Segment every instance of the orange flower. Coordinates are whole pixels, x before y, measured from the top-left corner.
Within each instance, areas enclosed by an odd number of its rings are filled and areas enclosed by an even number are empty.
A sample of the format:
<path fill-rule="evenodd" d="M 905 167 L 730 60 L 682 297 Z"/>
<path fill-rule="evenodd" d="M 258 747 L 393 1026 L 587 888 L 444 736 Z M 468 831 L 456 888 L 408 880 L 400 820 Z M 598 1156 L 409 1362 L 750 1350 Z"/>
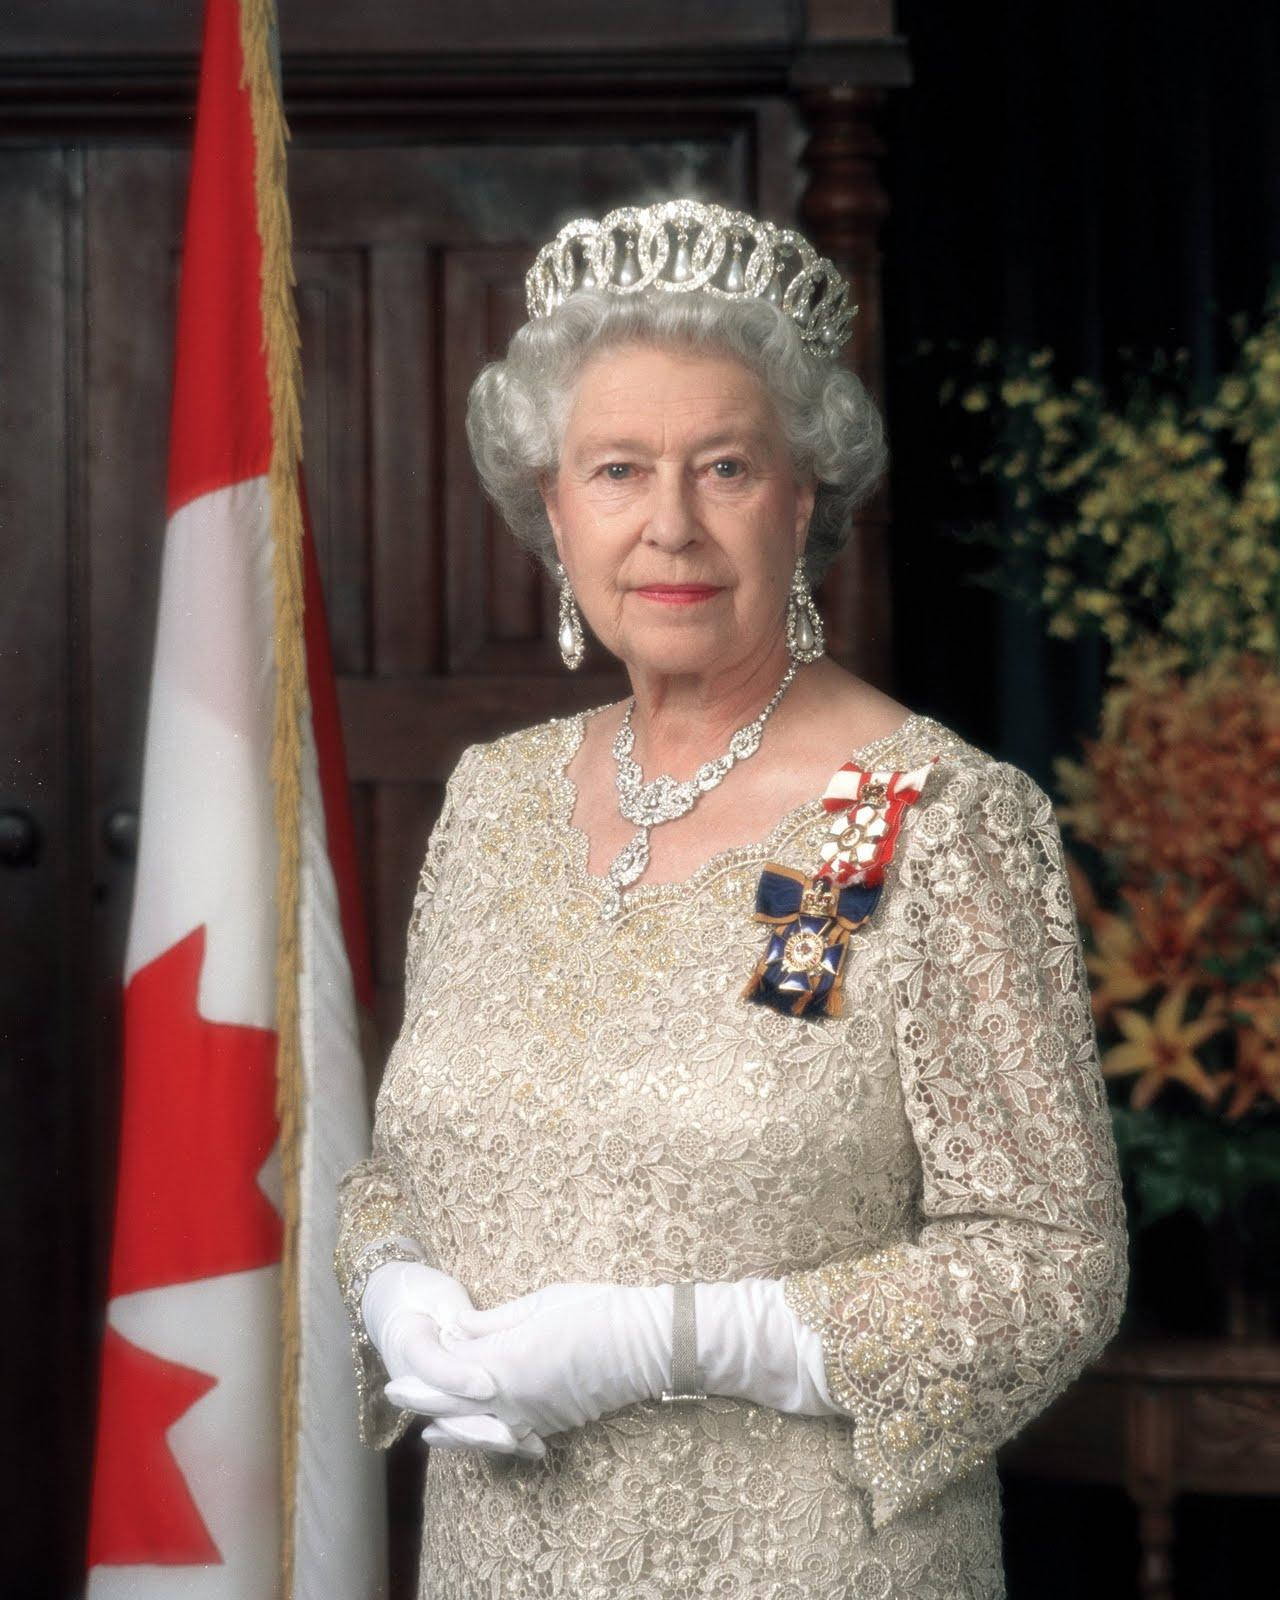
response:
<path fill-rule="evenodd" d="M 1102 1072 L 1109 1076 L 1122 1076 L 1137 1072 L 1142 1074 L 1130 1093 L 1130 1105 L 1135 1109 L 1143 1109 L 1169 1081 L 1180 1081 L 1212 1105 L 1219 1098 L 1225 1080 L 1208 1075 L 1194 1053 L 1200 1043 L 1226 1026 L 1226 1019 L 1213 1008 L 1194 1021 L 1185 1021 L 1183 1016 L 1191 984 L 1186 979 L 1168 991 L 1150 1018 L 1131 1008 L 1118 1008 L 1114 1017 L 1126 1037 L 1124 1042 L 1109 1049 L 1102 1060 Z"/>
<path fill-rule="evenodd" d="M 1114 859 L 1127 883 L 1146 887 L 1171 876 L 1205 887 L 1224 884 L 1224 901 L 1280 915 L 1280 806 L 1280 678 L 1274 662 L 1253 654 L 1226 655 L 1189 675 L 1176 659 L 1136 654 L 1118 663 L 1104 700 L 1100 737 L 1085 744 L 1083 763 L 1061 763 L 1060 774 L 1070 802 L 1058 812 L 1078 835 Z"/>
<path fill-rule="evenodd" d="M 1156 897 L 1127 886 L 1120 892 L 1133 918 L 1103 910 L 1090 900 L 1088 915 L 1097 948 L 1085 957 L 1089 972 L 1101 981 L 1092 996 L 1095 1019 L 1101 1023 L 1116 1004 L 1139 999 L 1157 984 L 1167 988 L 1186 978 L 1196 980 L 1187 970 L 1202 943 L 1205 927 L 1229 891 L 1227 883 L 1212 884 L 1191 906 L 1184 905 L 1181 887 L 1167 880 Z"/>
<path fill-rule="evenodd" d="M 1229 1002 L 1232 1011 L 1246 1015 L 1248 1021 L 1235 1029 L 1237 1050 L 1230 1103 L 1223 1114 L 1230 1120 L 1238 1119 L 1262 1096 L 1280 1103 L 1280 961 L 1271 964 L 1272 983 L 1257 992 L 1235 992 Z"/>
<path fill-rule="evenodd" d="M 1135 925 L 1149 964 L 1157 978 L 1170 986 L 1179 980 L 1198 951 L 1203 948 L 1205 931 L 1218 907 L 1231 897 L 1233 886 L 1222 880 L 1211 884 L 1189 905 L 1185 904 L 1183 890 L 1176 882 L 1165 880 L 1158 895 L 1147 895 L 1132 887 L 1125 887 L 1119 892 L 1132 911 Z"/>
<path fill-rule="evenodd" d="M 1260 1096 L 1280 1103 L 1280 1039 L 1270 1038 L 1253 1030 L 1238 1030 L 1237 1035 L 1237 1056 L 1232 1078 L 1231 1098 L 1224 1112 L 1226 1120 L 1236 1120 L 1248 1110 Z"/>

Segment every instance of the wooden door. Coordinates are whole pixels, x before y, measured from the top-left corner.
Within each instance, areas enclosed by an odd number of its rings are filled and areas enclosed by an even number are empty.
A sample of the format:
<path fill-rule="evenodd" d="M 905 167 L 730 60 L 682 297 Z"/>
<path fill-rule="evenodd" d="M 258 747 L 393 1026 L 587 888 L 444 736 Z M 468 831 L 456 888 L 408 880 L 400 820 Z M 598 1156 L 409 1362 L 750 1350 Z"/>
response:
<path fill-rule="evenodd" d="M 445 777 L 465 744 L 618 695 L 620 675 L 595 654 L 571 677 L 555 653 L 555 600 L 546 578 L 495 523 L 473 477 L 462 427 L 468 385 L 523 317 L 521 277 L 536 248 L 570 217 L 680 192 L 806 223 L 816 243 L 854 273 L 872 346 L 879 331 L 874 85 L 907 81 L 889 0 L 863 0 L 846 14 L 816 1 L 730 0 L 713 15 L 672 0 L 607 11 L 570 0 L 448 9 L 392 0 L 372 8 L 282 0 L 290 177 L 303 356 L 305 468 L 336 659 L 376 977 L 379 1048 L 370 1066 L 370 1095 L 400 1018 L 404 930 L 412 891 Z M 0 1167 L 7 1185 L 0 1262 L 15 1307 L 0 1332 L 0 1499 L 3 1593 L 59 1598 L 80 1592 L 118 1127 L 120 997 L 164 511 L 172 343 L 202 0 L 159 7 L 121 0 L 90 9 L 66 0 L 13 0 L 0 46 L 0 682 Z M 883 683 L 888 602 L 875 520 L 857 523 L 851 550 L 823 595 L 831 649 Z M 420 1454 L 412 1436 L 392 1453 L 393 1596 L 415 1593 Z M 806 148 L 799 99 L 815 133 Z"/>
<path fill-rule="evenodd" d="M 153 141 L 11 154 L 2 165 L 7 236 L 0 260 L 5 311 L 6 590 L 0 606 L 12 754 L 0 793 L 0 861 L 7 862 L 2 903 L 5 1111 L 0 1158 L 18 1201 L 0 1226 L 9 1280 L 40 1318 L 9 1318 L 1 1352 L 9 1401 L 4 1500 L 17 1514 L 4 1563 L 18 1593 L 72 1593 L 81 1573 L 118 1120 L 119 986 L 128 914 L 164 510 L 167 426 L 187 150 Z M 697 139 L 588 138 L 584 129 L 483 144 L 294 145 L 290 168 L 305 386 L 304 461 L 339 681 L 375 967 L 379 1040 L 369 1091 L 400 1019 L 404 932 L 413 887 L 446 776 L 465 744 L 621 693 L 619 673 L 596 655 L 571 677 L 555 651 L 555 591 L 497 523 L 476 484 L 462 427 L 469 382 L 524 317 L 522 276 L 535 249 L 566 219 L 661 190 L 693 190 L 730 204 L 754 202 L 750 147 L 739 116 Z M 412 1593 L 419 1453 L 408 1440 L 393 1464 L 397 1592 Z"/>

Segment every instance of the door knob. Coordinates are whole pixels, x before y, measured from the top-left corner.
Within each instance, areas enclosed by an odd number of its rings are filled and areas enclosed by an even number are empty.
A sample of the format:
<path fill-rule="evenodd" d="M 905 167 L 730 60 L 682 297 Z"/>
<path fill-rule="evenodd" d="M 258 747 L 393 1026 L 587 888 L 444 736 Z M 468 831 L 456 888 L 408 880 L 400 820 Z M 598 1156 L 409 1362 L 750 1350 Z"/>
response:
<path fill-rule="evenodd" d="M 129 807 L 120 807 L 108 814 L 103 825 L 103 837 L 108 852 L 118 860 L 130 863 L 136 860 L 138 835 L 138 814 L 136 809 Z"/>
<path fill-rule="evenodd" d="M 33 866 L 37 860 L 42 842 L 42 835 L 38 824 L 28 811 L 14 807 L 0 810 L 0 864 L 11 867 Z"/>

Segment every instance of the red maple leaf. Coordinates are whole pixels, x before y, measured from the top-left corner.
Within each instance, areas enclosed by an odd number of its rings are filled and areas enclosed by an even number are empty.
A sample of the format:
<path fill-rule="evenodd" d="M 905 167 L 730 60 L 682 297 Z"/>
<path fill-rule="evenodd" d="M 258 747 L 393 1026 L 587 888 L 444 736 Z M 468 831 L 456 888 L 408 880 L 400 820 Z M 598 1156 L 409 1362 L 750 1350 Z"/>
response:
<path fill-rule="evenodd" d="M 124 998 L 124 1084 L 114 1233 L 109 1290 L 111 1296 L 253 1268 L 279 1261 L 282 1251 L 282 1220 L 257 1183 L 257 1174 L 276 1140 L 274 1031 L 206 1021 L 197 1013 L 197 987 L 206 945 L 203 925 L 133 975 Z"/>
<path fill-rule="evenodd" d="M 198 984 L 207 938 L 202 925 L 136 973 L 126 989 L 124 1004 L 124 1088 L 109 1296 L 113 1297 L 259 1267 L 281 1259 L 282 1221 L 256 1180 L 275 1141 L 275 1034 L 269 1029 L 209 1022 L 197 1013 Z M 88 1564 L 216 1564 L 222 1560 L 165 1439 L 166 1429 L 217 1382 L 216 1378 L 138 1348 L 108 1326 L 103 1345 Z"/>
<path fill-rule="evenodd" d="M 88 1565 L 221 1565 L 222 1557 L 192 1499 L 183 1475 L 164 1437 L 168 1427 L 216 1383 L 216 1379 L 141 1350 L 108 1326 L 102 1347 L 101 1395 L 89 1534 Z"/>

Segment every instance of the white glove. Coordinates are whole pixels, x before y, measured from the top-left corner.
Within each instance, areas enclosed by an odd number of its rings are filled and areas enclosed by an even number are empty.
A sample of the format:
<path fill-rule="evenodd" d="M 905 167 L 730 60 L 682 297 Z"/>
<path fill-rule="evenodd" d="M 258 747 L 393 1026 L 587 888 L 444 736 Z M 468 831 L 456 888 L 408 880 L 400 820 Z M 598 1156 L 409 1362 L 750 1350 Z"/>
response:
<path fill-rule="evenodd" d="M 517 1432 L 530 1427 L 541 1438 L 572 1429 L 639 1401 L 656 1398 L 669 1379 L 672 1308 L 671 1285 L 650 1288 L 586 1283 L 556 1283 L 485 1311 L 461 1310 L 441 1328 L 440 1343 L 467 1364 L 491 1374 L 496 1391 L 487 1408 Z M 384 1390 L 393 1404 L 430 1413 L 435 1393 L 414 1376 L 391 1381 Z"/>
<path fill-rule="evenodd" d="M 656 1400 L 671 1381 L 673 1287 L 572 1283 L 555 1284 L 486 1311 L 462 1310 L 441 1327 L 440 1344 L 491 1375 L 497 1391 L 488 1408 L 517 1431 L 528 1427 L 544 1438 L 644 1400 Z M 782 1280 L 745 1279 L 732 1283 L 695 1285 L 698 1369 L 706 1393 L 730 1395 L 781 1410 L 813 1415 L 837 1413 L 825 1386 L 820 1336 L 798 1321 L 782 1299 Z M 431 1412 L 434 1393 L 415 1377 L 387 1384 L 388 1399 L 407 1408 Z"/>
<path fill-rule="evenodd" d="M 390 1261 L 376 1268 L 369 1276 L 361 1300 L 361 1315 L 366 1330 L 391 1378 L 416 1378 L 430 1383 L 435 1400 L 431 1408 L 434 1421 L 423 1433 L 429 1443 L 446 1448 L 480 1448 L 497 1453 L 536 1457 L 546 1454 L 541 1441 L 527 1429 L 517 1433 L 484 1409 L 495 1389 L 486 1372 L 441 1348 L 438 1324 L 460 1311 L 474 1309 L 464 1285 L 446 1273 L 416 1261 Z"/>
<path fill-rule="evenodd" d="M 784 1301 L 782 1279 L 750 1277 L 731 1282 L 695 1284 L 695 1311 L 697 1358 L 701 1388 L 710 1394 L 729 1395 L 787 1413 L 803 1415 L 840 1414 L 827 1388 L 821 1335 L 798 1319 Z"/>

